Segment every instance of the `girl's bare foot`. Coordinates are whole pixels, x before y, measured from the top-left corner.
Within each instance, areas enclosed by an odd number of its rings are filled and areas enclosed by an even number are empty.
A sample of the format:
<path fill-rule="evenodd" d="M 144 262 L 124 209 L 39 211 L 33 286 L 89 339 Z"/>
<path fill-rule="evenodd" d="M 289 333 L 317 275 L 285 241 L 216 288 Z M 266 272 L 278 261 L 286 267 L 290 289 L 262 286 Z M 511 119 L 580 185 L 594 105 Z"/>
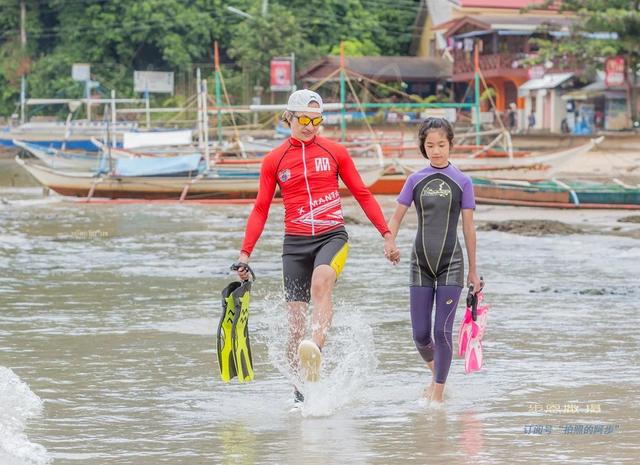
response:
<path fill-rule="evenodd" d="M 424 396 L 427 400 L 431 400 L 435 386 L 435 383 L 433 379 L 432 379 L 430 383 L 425 389 L 423 394 Z M 427 362 L 427 368 L 431 371 L 432 376 L 435 376 L 435 372 L 434 361 Z"/>
<path fill-rule="evenodd" d="M 427 366 L 433 375 L 435 376 L 435 365 L 433 360 L 429 362 L 427 362 Z"/>
<path fill-rule="evenodd" d="M 444 389 L 445 385 L 440 383 L 433 383 L 434 389 L 433 387 L 432 393 L 430 398 L 431 402 L 443 403 L 444 401 Z"/>
<path fill-rule="evenodd" d="M 435 384 L 432 380 L 431 382 L 424 390 L 424 394 L 423 392 L 424 397 L 428 400 L 431 400 L 435 386 Z"/>

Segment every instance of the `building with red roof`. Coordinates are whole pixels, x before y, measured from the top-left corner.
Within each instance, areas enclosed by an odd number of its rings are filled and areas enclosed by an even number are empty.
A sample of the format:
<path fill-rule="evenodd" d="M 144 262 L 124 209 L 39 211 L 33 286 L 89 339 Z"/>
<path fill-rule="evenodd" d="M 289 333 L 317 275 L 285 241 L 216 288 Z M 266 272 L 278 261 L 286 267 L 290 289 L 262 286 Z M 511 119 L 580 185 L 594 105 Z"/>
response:
<path fill-rule="evenodd" d="M 518 126 L 523 129 L 527 118 L 532 112 L 537 114 L 535 127 L 559 130 L 564 106 L 556 89 L 572 87 L 578 73 L 571 63 L 547 63 L 543 65 L 531 65 L 530 59 L 536 56 L 537 49 L 530 38 L 540 35 L 540 26 L 550 25 L 554 31 L 549 34 L 567 34 L 574 17 L 557 14 L 557 6 L 546 10 L 534 9 L 544 0 L 423 0 L 415 25 L 417 33 L 412 43 L 412 52 L 418 56 L 431 57 L 446 57 L 453 62 L 451 77 L 457 99 L 474 100 L 473 80 L 475 71 L 474 48 L 479 49 L 479 66 L 487 87 L 493 89 L 496 116 L 504 118 L 512 106 L 517 109 Z M 519 91 L 528 81 L 541 78 L 547 74 L 551 77 L 535 84 L 554 86 L 548 90 L 533 86 Z M 484 111 L 489 110 L 488 101 L 483 101 Z M 481 93 L 486 90 L 483 82 Z"/>

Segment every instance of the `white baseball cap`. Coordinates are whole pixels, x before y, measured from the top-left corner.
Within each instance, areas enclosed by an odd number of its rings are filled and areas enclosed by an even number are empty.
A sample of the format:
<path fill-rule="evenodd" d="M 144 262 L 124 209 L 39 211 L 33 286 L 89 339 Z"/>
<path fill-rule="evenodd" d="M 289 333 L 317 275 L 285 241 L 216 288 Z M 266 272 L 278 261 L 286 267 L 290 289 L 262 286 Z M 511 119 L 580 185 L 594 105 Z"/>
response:
<path fill-rule="evenodd" d="M 318 93 L 307 89 L 297 90 L 290 95 L 286 108 L 287 111 L 296 112 L 323 113 L 323 103 L 322 99 Z M 320 107 L 310 107 L 309 104 L 315 101 Z"/>

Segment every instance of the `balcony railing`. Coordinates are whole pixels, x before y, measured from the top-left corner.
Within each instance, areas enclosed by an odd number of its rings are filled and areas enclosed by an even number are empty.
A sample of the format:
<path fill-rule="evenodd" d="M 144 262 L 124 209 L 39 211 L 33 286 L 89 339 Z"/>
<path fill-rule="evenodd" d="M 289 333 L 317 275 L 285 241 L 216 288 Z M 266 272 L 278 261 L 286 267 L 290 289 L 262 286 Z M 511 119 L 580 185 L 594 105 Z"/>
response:
<path fill-rule="evenodd" d="M 522 53 L 502 53 L 500 54 L 494 54 L 480 55 L 479 60 L 480 69 L 483 71 L 500 70 L 527 70 L 533 66 L 524 62 L 533 55 Z M 453 75 L 457 75 L 469 73 L 474 73 L 474 69 L 473 54 L 460 51 L 456 51 L 454 54 Z M 564 72 L 571 71 L 577 74 L 582 74 L 572 59 L 566 60 L 556 59 L 551 67 L 545 67 L 545 72 Z"/>
<path fill-rule="evenodd" d="M 496 54 L 480 55 L 479 59 L 479 63 L 481 70 L 485 70 L 510 69 L 522 67 L 521 62 L 528 57 L 523 53 L 505 53 L 503 54 Z M 474 73 L 474 65 L 473 54 L 459 51 L 454 52 L 454 63 L 453 70 L 454 74 Z"/>

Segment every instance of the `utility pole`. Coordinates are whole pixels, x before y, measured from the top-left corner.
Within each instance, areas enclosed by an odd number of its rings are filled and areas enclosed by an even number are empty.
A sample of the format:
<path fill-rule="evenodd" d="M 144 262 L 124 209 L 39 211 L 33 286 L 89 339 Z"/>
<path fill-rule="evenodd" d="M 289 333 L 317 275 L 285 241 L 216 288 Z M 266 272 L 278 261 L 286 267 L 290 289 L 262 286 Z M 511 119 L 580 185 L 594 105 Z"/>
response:
<path fill-rule="evenodd" d="M 268 0 L 262 0 L 262 8 L 261 13 L 263 17 L 266 17 L 268 12 Z"/>
<path fill-rule="evenodd" d="M 340 41 L 340 91 L 341 113 L 340 121 L 341 133 L 341 140 L 342 142 L 346 141 L 346 80 L 344 42 Z"/>
<path fill-rule="evenodd" d="M 26 47 L 27 38 L 26 33 L 26 5 L 24 1 L 25 0 L 23 0 L 20 5 L 21 11 L 21 44 L 23 48 Z"/>
<path fill-rule="evenodd" d="M 26 4 L 24 0 L 22 0 L 20 4 L 20 32 L 21 46 L 23 54 L 23 61 L 26 57 L 26 46 L 27 42 L 26 27 Z M 25 124 L 25 111 L 26 89 L 26 79 L 24 74 L 25 72 L 24 65 L 22 67 L 21 85 L 20 96 L 20 118 L 21 124 Z"/>

